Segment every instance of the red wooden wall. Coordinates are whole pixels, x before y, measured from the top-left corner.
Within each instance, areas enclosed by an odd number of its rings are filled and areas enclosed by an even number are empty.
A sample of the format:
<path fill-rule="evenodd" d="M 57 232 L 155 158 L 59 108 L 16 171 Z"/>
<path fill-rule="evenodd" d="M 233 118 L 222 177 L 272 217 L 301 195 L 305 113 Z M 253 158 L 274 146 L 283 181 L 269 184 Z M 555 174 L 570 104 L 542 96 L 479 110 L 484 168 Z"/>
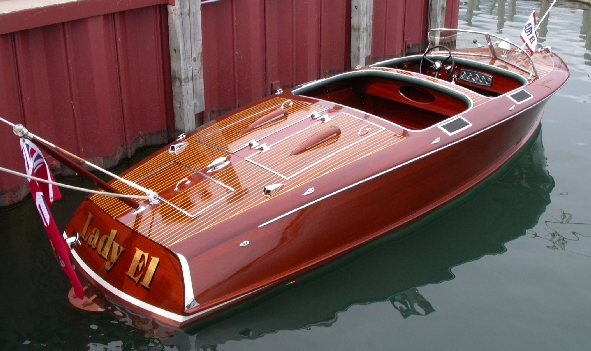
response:
<path fill-rule="evenodd" d="M 32 132 L 43 138 L 85 158 L 94 159 L 108 167 L 116 165 L 120 158 L 132 155 L 137 147 L 147 144 L 161 144 L 167 141 L 167 120 L 172 120 L 167 14 L 166 6 L 151 6 L 138 9 L 97 16 L 0 35 L 0 116 L 14 123 L 22 123 Z M 24 169 L 18 141 L 9 127 L 4 124 L 0 126 L 0 165 L 15 170 Z M 23 179 L 0 172 L 0 192 L 23 185 Z M 0 199 L 0 206 L 21 195 L 17 188 L 17 194 L 5 194 Z"/>
<path fill-rule="evenodd" d="M 384 59 L 422 52 L 425 48 L 428 28 L 429 0 L 374 0 L 372 35 L 372 61 L 376 62 Z M 447 0 L 446 7 L 445 28 L 457 28 L 458 22 L 459 0 Z"/>
<path fill-rule="evenodd" d="M 287 88 L 315 79 L 324 77 L 350 69 L 351 0 L 223 0 L 202 5 L 203 57 L 205 92 L 205 109 L 202 122 L 208 121 L 230 110 L 244 105 L 268 95 L 278 88 Z M 374 0 L 372 36 L 372 61 L 376 62 L 382 59 L 400 56 L 409 53 L 418 53 L 424 49 L 428 26 L 429 0 Z M 457 28 L 457 14 L 460 0 L 447 0 L 446 26 Z"/>
<path fill-rule="evenodd" d="M 346 70 L 349 64 L 350 40 L 350 0 L 250 0 L 225 0 L 202 5 L 203 56 L 205 91 L 205 105 L 204 120 L 208 121 L 227 111 L 254 101 L 268 95 L 279 87 L 284 88 Z"/>

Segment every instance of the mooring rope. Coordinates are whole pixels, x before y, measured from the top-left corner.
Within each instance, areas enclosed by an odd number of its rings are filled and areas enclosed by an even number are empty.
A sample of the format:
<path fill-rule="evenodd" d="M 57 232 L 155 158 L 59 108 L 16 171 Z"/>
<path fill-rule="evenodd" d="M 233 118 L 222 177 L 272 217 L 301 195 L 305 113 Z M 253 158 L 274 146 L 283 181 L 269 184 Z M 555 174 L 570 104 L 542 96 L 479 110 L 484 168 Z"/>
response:
<path fill-rule="evenodd" d="M 31 179 L 36 181 L 45 183 L 56 186 L 78 191 L 110 197 L 115 197 L 137 199 L 150 200 L 150 196 L 136 195 L 130 195 L 113 193 L 101 191 L 92 190 L 61 183 L 50 181 L 49 180 L 32 176 L 5 168 L 0 166 L 0 171 L 2 171 L 14 175 L 27 179 Z"/>
<path fill-rule="evenodd" d="M 121 177 L 82 158 L 77 156 L 70 152 L 61 148 L 38 136 L 30 132 L 21 124 L 15 124 L 1 117 L 0 116 L 0 121 L 12 127 L 14 134 L 22 138 L 26 138 L 32 140 L 36 139 L 53 148 L 58 150 L 67 155 L 105 174 L 110 176 L 131 187 L 144 193 L 150 197 L 150 201 L 157 201 L 158 195 L 153 190 L 147 189 L 140 185 Z"/>
<path fill-rule="evenodd" d="M 84 159 L 65 150 L 60 148 L 53 144 L 31 133 L 21 124 L 15 124 L 1 117 L 0 118 L 0 122 L 4 123 L 12 127 L 14 134 L 22 138 L 28 139 L 32 141 L 37 140 L 49 147 L 54 149 L 99 171 L 110 176 L 135 189 L 144 192 L 146 196 L 127 195 L 108 192 L 96 192 L 97 194 L 115 197 L 125 198 L 148 199 L 151 204 L 157 204 L 159 201 L 157 193 L 138 184 L 123 178 Z M 32 177 L 25 175 L 25 178 L 33 179 Z M 9 173 L 13 174 L 14 171 L 10 171 Z M 88 191 L 88 188 L 82 191 Z M 139 205 L 135 204 L 134 208 Z M 3 170 L 7 170 L 4 167 Z M 42 180 L 40 180 L 46 182 L 48 181 Z M 63 187 L 66 184 L 62 184 Z"/>

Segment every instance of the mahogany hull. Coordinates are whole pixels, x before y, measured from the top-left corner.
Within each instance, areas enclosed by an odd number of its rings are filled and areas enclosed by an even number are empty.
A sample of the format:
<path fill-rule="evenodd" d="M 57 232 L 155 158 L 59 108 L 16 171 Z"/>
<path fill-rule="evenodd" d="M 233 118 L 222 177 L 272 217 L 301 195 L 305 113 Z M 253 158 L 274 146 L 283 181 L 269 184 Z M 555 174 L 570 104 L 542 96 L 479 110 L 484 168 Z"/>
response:
<path fill-rule="evenodd" d="M 568 80 L 568 69 L 556 55 L 540 54 L 540 60 L 552 66 L 545 75 L 523 86 L 530 98 L 518 102 L 507 96 L 487 97 L 458 86 L 416 74 L 394 70 L 372 70 L 343 74 L 348 81 L 363 78 L 363 91 L 358 93 L 328 81 L 340 90 L 329 91 L 324 96 L 337 99 L 360 96 L 356 103 L 367 108 L 388 106 L 383 99 L 408 103 L 400 112 L 407 120 L 427 102 L 438 103 L 445 107 L 440 114 L 430 111 L 426 114 L 432 121 L 442 117 L 444 122 L 419 130 L 404 128 L 392 121 L 339 103 L 302 96 L 290 91 L 248 106 L 192 133 L 184 140 L 187 151 L 177 154 L 166 148 L 125 173 L 125 177 L 133 181 L 157 187 L 162 201 L 135 212 L 113 199 L 105 200 L 96 195 L 84 201 L 66 228 L 65 236 L 81 235 L 81 243 L 72 250 L 79 273 L 120 310 L 127 309 L 126 315 L 148 324 L 143 329 L 166 331 L 206 318 L 306 272 L 389 232 L 398 229 L 464 193 L 498 169 L 526 143 L 540 124 L 545 101 Z M 466 125 L 450 132 L 441 127 L 456 121 Z M 381 83 L 393 77 L 396 85 L 387 89 Z M 454 97 L 447 103 L 444 97 L 453 90 Z M 126 190 L 125 186 L 114 181 L 112 186 Z M 368 94 L 376 91 L 377 98 L 354 94 Z M 326 128 L 338 129 L 338 133 L 327 133 Z"/>

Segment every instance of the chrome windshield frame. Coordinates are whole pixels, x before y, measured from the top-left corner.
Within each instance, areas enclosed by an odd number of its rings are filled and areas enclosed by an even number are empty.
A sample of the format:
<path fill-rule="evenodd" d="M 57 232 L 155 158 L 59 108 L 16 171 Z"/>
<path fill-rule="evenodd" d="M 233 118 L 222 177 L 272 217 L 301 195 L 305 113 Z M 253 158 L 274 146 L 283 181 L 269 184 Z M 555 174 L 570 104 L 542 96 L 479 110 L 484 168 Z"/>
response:
<path fill-rule="evenodd" d="M 521 47 L 508 40 L 489 33 L 471 30 L 442 28 L 436 28 L 429 30 L 427 38 L 429 42 L 425 53 L 433 46 L 440 45 L 436 39 L 434 44 L 431 38 L 446 38 L 434 34 L 437 33 L 446 32 L 467 33 L 481 35 L 486 39 L 486 46 L 488 46 L 490 53 L 490 57 L 499 60 L 529 75 L 528 80 L 530 80 L 534 77 L 539 78 L 537 70 L 531 57 L 528 52 Z M 527 58 L 531 66 L 531 70 L 528 69 L 511 62 L 498 55 L 495 50 L 494 45 L 501 42 L 504 42 L 508 44 L 513 48 L 517 50 Z M 461 55 L 467 55 L 489 57 L 486 55 L 464 52 L 461 50 L 452 50 L 452 54 Z M 484 47 L 485 45 L 475 43 L 480 47 Z M 494 42 L 490 38 L 494 38 Z"/>

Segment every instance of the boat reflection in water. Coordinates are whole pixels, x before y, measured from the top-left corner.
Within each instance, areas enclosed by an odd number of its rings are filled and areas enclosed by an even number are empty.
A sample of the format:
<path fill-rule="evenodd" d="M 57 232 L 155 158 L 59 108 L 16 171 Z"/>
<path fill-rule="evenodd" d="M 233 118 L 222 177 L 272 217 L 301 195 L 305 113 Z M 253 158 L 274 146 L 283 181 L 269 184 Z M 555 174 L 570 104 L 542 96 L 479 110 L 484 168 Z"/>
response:
<path fill-rule="evenodd" d="M 182 331 L 178 330 L 161 343 L 184 350 L 220 344 L 231 340 L 252 339 L 282 330 L 293 330 L 316 326 L 329 326 L 337 320 L 339 313 L 354 305 L 388 301 L 392 303 L 392 313 L 400 313 L 403 318 L 415 318 L 435 313 L 437 308 L 428 301 L 429 297 L 421 295 L 419 287 L 453 279 L 452 267 L 478 259 L 487 254 L 497 254 L 505 251 L 505 243 L 525 235 L 527 230 L 535 226 L 549 203 L 554 181 L 547 171 L 541 135 L 539 129 L 528 145 L 503 168 L 469 193 L 413 225 L 367 245 L 324 267 L 302 277 L 282 288 L 277 289 L 215 318 Z M 164 336 L 163 330 L 149 330 L 152 324 L 149 320 L 121 309 L 117 312 L 119 318 L 156 335 Z"/>

